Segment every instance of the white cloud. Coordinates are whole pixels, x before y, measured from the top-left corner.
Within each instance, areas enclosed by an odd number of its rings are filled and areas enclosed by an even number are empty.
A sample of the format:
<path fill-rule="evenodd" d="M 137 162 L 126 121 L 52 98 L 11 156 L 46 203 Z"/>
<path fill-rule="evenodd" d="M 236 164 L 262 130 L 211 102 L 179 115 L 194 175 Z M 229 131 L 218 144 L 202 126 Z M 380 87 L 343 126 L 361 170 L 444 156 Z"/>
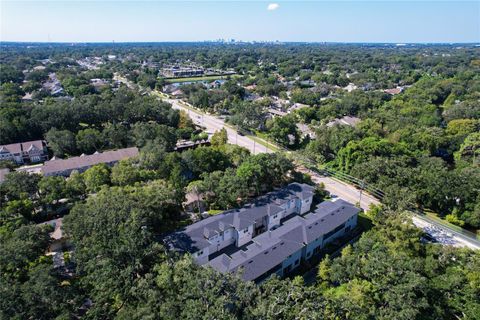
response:
<path fill-rule="evenodd" d="M 273 11 L 279 8 L 279 4 L 277 3 L 270 3 L 267 8 L 267 10 L 272 11 Z"/>

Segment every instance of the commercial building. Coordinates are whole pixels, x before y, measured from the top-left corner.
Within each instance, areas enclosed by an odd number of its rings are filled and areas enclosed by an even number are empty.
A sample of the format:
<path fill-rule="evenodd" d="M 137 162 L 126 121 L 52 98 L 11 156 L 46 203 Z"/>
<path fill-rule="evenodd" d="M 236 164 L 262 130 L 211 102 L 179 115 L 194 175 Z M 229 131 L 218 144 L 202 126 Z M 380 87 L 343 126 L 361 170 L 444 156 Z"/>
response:
<path fill-rule="evenodd" d="M 137 156 L 139 153 L 138 148 L 132 147 L 133 148 L 128 148 L 111 151 L 107 151 L 102 153 L 97 153 L 90 155 L 83 155 L 66 159 L 52 159 L 44 163 L 40 170 L 43 175 L 48 176 L 70 176 L 71 172 L 74 171 L 82 172 L 95 165 L 100 164 L 105 164 L 111 166 L 121 160 Z"/>
<path fill-rule="evenodd" d="M 350 231 L 356 226 L 359 209 L 349 203 L 342 200 L 322 202 L 314 212 L 305 215 L 310 209 L 313 196 L 313 187 L 304 184 L 294 183 L 284 188 L 257 199 L 254 203 L 241 209 L 227 211 L 223 213 L 200 221 L 165 237 L 164 242 L 172 251 L 189 252 L 198 264 L 209 266 L 223 273 L 241 272 L 243 280 L 261 281 L 273 273 L 284 276 L 299 266 L 301 261 L 310 259 L 322 249 L 326 244 Z"/>
<path fill-rule="evenodd" d="M 37 140 L 33 141 L 4 145 L 0 145 L 0 160 L 12 161 L 18 164 L 32 163 L 44 161 L 48 159 L 48 154 L 46 146 L 46 142 L 43 140 Z"/>

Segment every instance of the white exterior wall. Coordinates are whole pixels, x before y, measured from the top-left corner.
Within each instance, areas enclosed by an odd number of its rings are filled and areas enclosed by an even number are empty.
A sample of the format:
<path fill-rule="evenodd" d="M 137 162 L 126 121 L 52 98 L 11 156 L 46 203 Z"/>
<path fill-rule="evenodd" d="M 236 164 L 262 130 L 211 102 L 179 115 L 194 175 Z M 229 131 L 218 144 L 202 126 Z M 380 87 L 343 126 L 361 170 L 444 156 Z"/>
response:
<path fill-rule="evenodd" d="M 324 241 L 323 245 L 327 245 L 326 244 L 331 242 L 337 238 L 343 236 L 345 233 L 345 228 L 343 228 L 341 229 Z"/>
<path fill-rule="evenodd" d="M 356 215 L 352 217 L 346 222 L 346 227 L 350 226 L 350 230 L 355 228 L 357 224 L 358 216 L 359 215 Z"/>
<path fill-rule="evenodd" d="M 234 229 L 230 228 L 222 232 L 211 237 L 207 240 L 212 244 L 209 247 L 209 254 L 211 254 L 220 250 L 235 242 Z"/>
<path fill-rule="evenodd" d="M 279 226 L 280 225 L 280 221 L 284 214 L 283 212 L 280 212 L 275 215 L 271 216 L 268 217 L 268 223 L 267 230 L 271 230 L 275 227 Z M 276 219 L 275 217 L 276 215 Z"/>
<path fill-rule="evenodd" d="M 3 160 L 14 160 L 14 158 L 12 154 L 8 153 L 4 153 L 0 154 L 0 159 Z"/>
<path fill-rule="evenodd" d="M 18 164 L 22 164 L 23 163 L 23 159 L 21 155 L 16 155 L 13 157 L 14 161 Z"/>
<path fill-rule="evenodd" d="M 303 201 L 299 199 L 298 201 L 299 203 L 299 212 L 300 214 L 304 214 L 310 210 L 313 198 L 314 197 L 310 197 L 307 199 L 303 200 Z"/>
<path fill-rule="evenodd" d="M 236 246 L 239 247 L 251 241 L 253 233 L 253 225 L 249 225 L 246 229 L 241 230 L 237 230 L 237 233 Z"/>
<path fill-rule="evenodd" d="M 286 211 L 284 215 L 285 216 L 287 216 L 297 211 L 296 200 L 298 199 L 290 199 L 286 204 Z"/>
<path fill-rule="evenodd" d="M 312 242 L 307 245 L 305 251 L 304 259 L 308 259 L 312 257 L 313 255 L 313 251 L 318 247 L 322 247 L 323 241 L 323 236 L 320 236 L 319 238 Z"/>
<path fill-rule="evenodd" d="M 197 263 L 201 265 L 207 263 L 208 261 L 208 256 L 210 255 L 209 248 L 205 248 L 205 249 L 195 252 L 192 256 Z"/>
<path fill-rule="evenodd" d="M 281 276 L 283 276 L 283 270 L 289 266 L 289 265 L 293 266 L 291 268 L 291 270 L 293 270 L 300 265 L 302 254 L 302 250 L 299 250 L 283 261 L 282 266 Z M 297 259 L 299 263 L 295 264 L 295 262 Z"/>

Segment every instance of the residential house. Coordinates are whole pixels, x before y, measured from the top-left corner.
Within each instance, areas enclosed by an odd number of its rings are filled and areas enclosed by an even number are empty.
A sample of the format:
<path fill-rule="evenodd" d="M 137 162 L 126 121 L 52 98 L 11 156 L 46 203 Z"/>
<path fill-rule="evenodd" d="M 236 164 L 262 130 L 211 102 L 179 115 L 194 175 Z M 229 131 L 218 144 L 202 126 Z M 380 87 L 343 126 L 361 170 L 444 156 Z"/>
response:
<path fill-rule="evenodd" d="M 43 140 L 37 140 L 33 141 L 4 145 L 0 145 L 0 160 L 12 161 L 17 164 L 32 163 L 44 161 L 48 159 L 48 154 L 46 146 L 46 142 Z"/>
<path fill-rule="evenodd" d="M 348 125 L 353 127 L 361 121 L 361 119 L 356 117 L 348 116 L 344 116 L 344 117 L 336 119 L 331 121 L 326 124 L 327 127 L 331 127 L 337 125 Z"/>
<path fill-rule="evenodd" d="M 395 87 L 397 88 L 393 88 L 384 90 L 385 93 L 387 93 L 391 95 L 395 95 L 399 94 L 403 91 L 403 87 Z"/>

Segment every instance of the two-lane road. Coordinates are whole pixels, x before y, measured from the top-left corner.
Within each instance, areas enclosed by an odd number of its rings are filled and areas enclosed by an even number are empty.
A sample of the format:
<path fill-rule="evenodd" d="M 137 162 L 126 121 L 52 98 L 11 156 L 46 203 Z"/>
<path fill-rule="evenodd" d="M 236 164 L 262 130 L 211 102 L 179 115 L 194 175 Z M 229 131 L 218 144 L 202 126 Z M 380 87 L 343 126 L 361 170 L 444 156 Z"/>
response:
<path fill-rule="evenodd" d="M 221 130 L 223 128 L 227 131 L 229 143 L 238 145 L 247 148 L 254 154 L 264 153 L 266 152 L 270 153 L 274 151 L 264 145 L 263 146 L 247 136 L 241 135 L 234 129 L 225 124 L 224 120 L 221 119 L 212 115 L 206 114 L 186 105 L 182 102 L 175 99 L 163 99 L 170 103 L 174 109 L 186 111 L 194 123 L 206 128 L 208 133 L 214 133 Z"/>
<path fill-rule="evenodd" d="M 205 128 L 211 134 L 224 128 L 227 130 L 229 142 L 249 149 L 252 153 L 256 154 L 268 152 L 275 152 L 272 149 L 258 143 L 249 137 L 245 136 L 239 135 L 236 130 L 225 124 L 224 120 L 212 115 L 209 115 L 188 106 L 178 100 L 161 97 L 158 92 L 151 92 L 160 98 L 170 103 L 174 109 L 183 110 L 189 114 L 190 118 L 197 124 Z M 327 191 L 351 203 L 360 203 L 360 207 L 365 210 L 369 208 L 371 204 L 380 204 L 379 200 L 369 194 L 362 192 L 353 186 L 330 177 L 326 177 L 304 168 L 300 166 L 298 170 L 309 174 L 315 183 L 323 183 Z M 458 234 L 445 226 L 441 226 L 432 221 L 427 217 L 422 217 L 423 222 L 419 221 L 419 217 L 413 218 L 413 222 L 420 228 L 425 229 L 425 222 L 429 225 L 435 225 L 436 228 L 441 230 L 445 234 L 452 234 L 453 245 L 462 246 L 467 246 L 471 248 L 480 248 L 477 241 L 472 241 L 465 237 Z M 116 75 L 116 79 L 128 83 L 126 79 Z"/>

